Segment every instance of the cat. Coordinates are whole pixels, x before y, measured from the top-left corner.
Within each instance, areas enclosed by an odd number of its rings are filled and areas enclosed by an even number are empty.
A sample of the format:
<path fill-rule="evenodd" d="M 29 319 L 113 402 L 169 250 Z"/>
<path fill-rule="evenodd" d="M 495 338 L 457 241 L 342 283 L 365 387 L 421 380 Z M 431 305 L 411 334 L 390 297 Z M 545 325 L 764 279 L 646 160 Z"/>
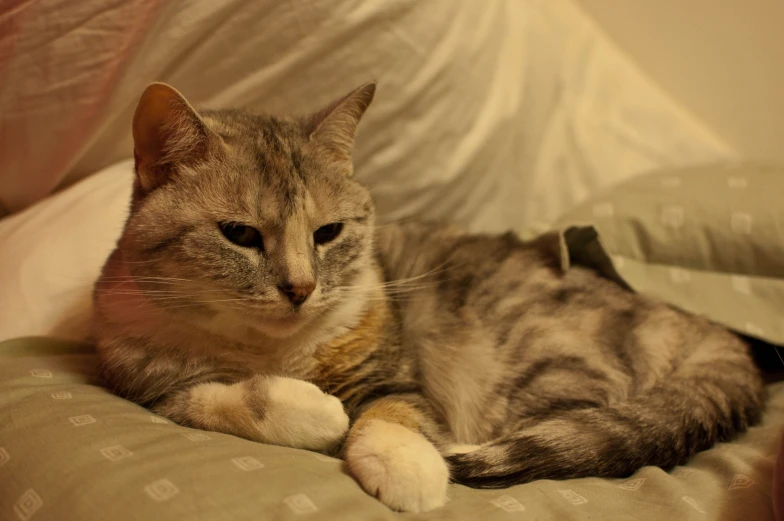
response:
<path fill-rule="evenodd" d="M 627 476 L 645 465 L 670 467 L 756 423 L 761 416 L 764 386 L 744 341 L 721 326 L 622 287 L 584 267 L 561 271 L 555 232 L 525 242 L 513 235 L 468 234 L 450 225 L 414 222 L 376 227 L 370 192 L 353 178 L 352 147 L 359 122 L 374 97 L 375 83 L 365 84 L 308 117 L 276 117 L 237 110 L 197 111 L 173 87 L 155 82 L 142 93 L 132 123 L 136 175 L 127 223 L 95 286 L 93 330 L 103 378 L 113 391 L 183 425 L 231 434 L 254 441 L 339 454 L 360 486 L 395 511 L 428 511 L 445 504 L 449 480 L 478 488 L 498 488 L 539 479 Z"/>

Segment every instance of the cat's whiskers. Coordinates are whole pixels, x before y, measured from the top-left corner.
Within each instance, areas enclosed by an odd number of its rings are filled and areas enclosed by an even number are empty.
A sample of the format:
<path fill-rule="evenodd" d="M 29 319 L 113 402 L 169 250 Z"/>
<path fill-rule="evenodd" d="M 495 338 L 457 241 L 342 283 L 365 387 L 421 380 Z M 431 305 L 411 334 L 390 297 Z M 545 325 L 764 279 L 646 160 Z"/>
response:
<path fill-rule="evenodd" d="M 365 284 L 341 286 L 339 287 L 348 294 L 352 290 L 366 291 L 369 289 L 383 289 L 388 292 L 393 290 L 404 291 L 418 291 L 418 290 L 436 286 L 440 282 L 436 281 L 425 283 L 419 281 L 427 278 L 442 274 L 461 266 L 461 264 L 450 264 L 451 258 L 445 261 L 441 264 L 431 269 L 424 273 L 411 277 L 370 284 Z"/>
<path fill-rule="evenodd" d="M 177 283 L 194 283 L 197 282 L 189 279 L 168 277 L 146 276 L 138 276 L 128 275 L 125 276 L 102 277 L 100 281 L 117 282 L 159 282 L 176 284 Z"/>
<path fill-rule="evenodd" d="M 154 290 L 130 288 L 113 288 L 105 290 L 105 293 L 116 294 L 156 295 L 183 295 L 202 294 L 227 293 L 223 290 L 190 290 L 186 293 L 181 291 L 171 290 Z"/>
<path fill-rule="evenodd" d="M 202 307 L 207 304 L 215 304 L 223 302 L 221 301 L 208 302 L 198 301 L 192 301 L 188 302 L 182 302 L 178 304 L 158 303 L 156 304 L 158 308 L 166 311 L 180 309 L 199 307 Z M 225 305 L 221 304 L 228 309 L 229 305 Z"/>

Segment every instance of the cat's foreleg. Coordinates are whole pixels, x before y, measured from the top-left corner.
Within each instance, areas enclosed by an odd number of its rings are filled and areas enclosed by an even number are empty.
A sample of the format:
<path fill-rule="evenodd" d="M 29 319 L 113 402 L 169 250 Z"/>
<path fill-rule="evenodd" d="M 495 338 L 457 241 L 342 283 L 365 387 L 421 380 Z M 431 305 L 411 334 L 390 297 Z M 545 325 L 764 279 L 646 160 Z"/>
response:
<path fill-rule="evenodd" d="M 257 375 L 232 384 L 213 382 L 201 383 L 167 396 L 153 407 L 155 411 L 179 423 L 209 430 L 227 433 L 260 442 L 319 451 L 333 451 L 344 439 L 348 430 L 349 420 L 340 401 L 336 398 L 323 392 L 313 384 L 300 380 L 282 377 Z"/>
<path fill-rule="evenodd" d="M 130 337 L 119 337 L 98 344 L 100 373 L 107 385 L 117 394 L 147 407 L 182 425 L 230 434 L 259 442 L 327 452 L 338 448 L 348 432 L 349 420 L 339 399 L 322 392 L 317 386 L 305 381 L 284 377 L 256 374 L 245 368 L 226 365 L 215 359 L 157 346 L 149 340 Z"/>
<path fill-rule="evenodd" d="M 393 509 L 408 512 L 421 512 L 431 510 L 445 504 L 449 473 L 447 465 L 433 442 L 439 437 L 439 428 L 432 418 L 427 402 L 419 395 L 404 395 L 382 397 L 366 406 L 352 426 L 344 447 L 344 457 L 351 472 L 365 490 Z"/>
<path fill-rule="evenodd" d="M 253 441 L 326 452 L 338 449 L 348 433 L 349 420 L 339 399 L 322 392 L 317 386 L 303 380 L 256 374 L 242 367 L 228 366 L 215 359 L 157 346 L 148 340 L 130 337 L 118 337 L 98 344 L 100 374 L 107 385 L 117 394 L 151 409 L 182 425 L 239 436 Z"/>

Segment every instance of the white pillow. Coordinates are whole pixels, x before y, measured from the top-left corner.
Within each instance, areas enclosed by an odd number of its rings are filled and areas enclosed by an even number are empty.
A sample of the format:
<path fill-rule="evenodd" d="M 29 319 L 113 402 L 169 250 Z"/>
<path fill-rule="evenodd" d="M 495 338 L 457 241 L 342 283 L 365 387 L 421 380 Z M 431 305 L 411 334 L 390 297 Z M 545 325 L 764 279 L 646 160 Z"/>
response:
<path fill-rule="evenodd" d="M 0 340 L 32 335 L 52 335 L 74 339 L 83 339 L 89 331 L 92 285 L 121 232 L 128 211 L 133 174 L 132 161 L 124 161 L 106 169 L 16 215 L 0 220 Z"/>

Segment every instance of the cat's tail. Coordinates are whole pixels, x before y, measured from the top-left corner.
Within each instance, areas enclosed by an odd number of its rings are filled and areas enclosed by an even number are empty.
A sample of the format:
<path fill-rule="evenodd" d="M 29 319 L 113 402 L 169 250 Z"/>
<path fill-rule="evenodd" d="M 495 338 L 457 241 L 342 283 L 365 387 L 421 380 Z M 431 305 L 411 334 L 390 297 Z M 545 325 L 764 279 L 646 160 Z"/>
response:
<path fill-rule="evenodd" d="M 601 477 L 625 477 L 647 464 L 667 468 L 684 463 L 697 452 L 708 448 L 717 442 L 727 440 L 759 420 L 764 394 L 763 384 L 751 360 L 746 357 L 732 361 L 726 359 L 688 363 L 654 388 L 631 400 L 611 406 L 566 411 L 522 430 L 489 442 L 472 452 L 447 456 L 453 481 L 475 488 L 501 488 L 540 479 L 567 479 L 592 476 Z"/>

